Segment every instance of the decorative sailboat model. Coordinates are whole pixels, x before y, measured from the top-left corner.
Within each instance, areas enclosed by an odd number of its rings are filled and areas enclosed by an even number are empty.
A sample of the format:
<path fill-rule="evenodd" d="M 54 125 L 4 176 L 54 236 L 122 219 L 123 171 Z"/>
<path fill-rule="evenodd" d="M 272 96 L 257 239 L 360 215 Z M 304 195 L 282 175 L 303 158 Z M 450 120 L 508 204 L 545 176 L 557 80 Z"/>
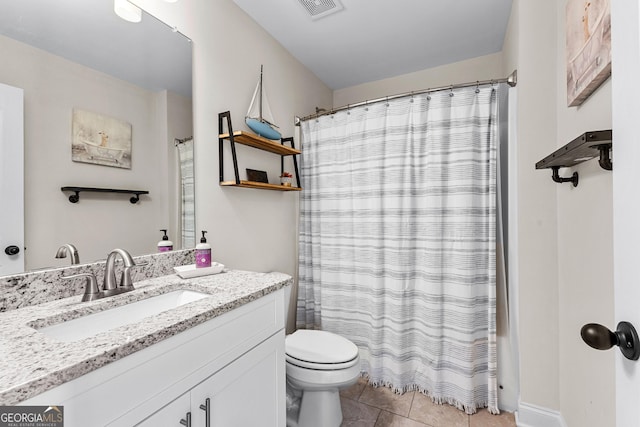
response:
<path fill-rule="evenodd" d="M 275 128 L 279 127 L 273 123 L 274 121 L 266 96 L 263 84 L 263 68 L 261 64 L 260 78 L 253 95 L 245 120 L 250 129 L 260 136 L 273 140 L 281 140 L 281 134 Z"/>

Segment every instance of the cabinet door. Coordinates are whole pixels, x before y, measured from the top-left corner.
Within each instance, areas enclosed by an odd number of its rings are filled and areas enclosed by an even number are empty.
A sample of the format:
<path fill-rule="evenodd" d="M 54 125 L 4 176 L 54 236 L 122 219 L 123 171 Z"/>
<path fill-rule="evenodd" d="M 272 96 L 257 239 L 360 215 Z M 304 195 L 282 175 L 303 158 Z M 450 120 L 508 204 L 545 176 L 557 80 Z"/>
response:
<path fill-rule="evenodd" d="M 192 413 L 192 427 L 284 427 L 286 423 L 285 386 L 284 331 L 280 331 L 206 380 L 191 391 Z M 206 423 L 207 410 L 200 407 L 206 407 L 206 398 L 209 398 L 209 408 L 210 424 Z"/>
<path fill-rule="evenodd" d="M 174 427 L 181 427 L 181 420 L 186 420 L 186 415 L 191 409 L 191 401 L 189 393 L 185 393 L 152 415 L 136 425 L 140 427 L 157 427 L 161 426 Z"/>

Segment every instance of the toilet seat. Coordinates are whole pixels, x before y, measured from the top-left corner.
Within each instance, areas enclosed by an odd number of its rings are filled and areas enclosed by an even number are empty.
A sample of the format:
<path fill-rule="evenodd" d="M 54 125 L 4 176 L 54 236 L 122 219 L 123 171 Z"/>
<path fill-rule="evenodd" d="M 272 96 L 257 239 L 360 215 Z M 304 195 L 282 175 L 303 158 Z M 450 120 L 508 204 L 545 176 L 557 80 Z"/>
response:
<path fill-rule="evenodd" d="M 336 370 L 347 369 L 353 366 L 359 362 L 358 351 L 357 346 L 347 339 L 338 335 L 326 331 L 312 330 L 299 330 L 286 337 L 285 344 L 285 353 L 286 361 L 298 367 L 317 370 Z"/>

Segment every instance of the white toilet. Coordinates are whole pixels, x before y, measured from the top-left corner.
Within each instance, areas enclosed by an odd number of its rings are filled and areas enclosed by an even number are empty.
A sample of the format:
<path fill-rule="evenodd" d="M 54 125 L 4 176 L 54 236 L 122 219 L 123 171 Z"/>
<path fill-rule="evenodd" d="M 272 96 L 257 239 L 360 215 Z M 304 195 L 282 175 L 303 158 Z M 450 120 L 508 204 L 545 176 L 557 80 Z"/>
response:
<path fill-rule="evenodd" d="M 301 427 L 339 427 L 342 421 L 342 413 L 339 395 L 339 390 L 353 385 L 357 380 L 360 374 L 360 361 L 357 346 L 348 339 L 326 331 L 310 330 L 298 330 L 285 338 L 287 390 L 289 396 L 301 397 L 298 412 L 296 407 L 287 416 L 287 425 Z"/>

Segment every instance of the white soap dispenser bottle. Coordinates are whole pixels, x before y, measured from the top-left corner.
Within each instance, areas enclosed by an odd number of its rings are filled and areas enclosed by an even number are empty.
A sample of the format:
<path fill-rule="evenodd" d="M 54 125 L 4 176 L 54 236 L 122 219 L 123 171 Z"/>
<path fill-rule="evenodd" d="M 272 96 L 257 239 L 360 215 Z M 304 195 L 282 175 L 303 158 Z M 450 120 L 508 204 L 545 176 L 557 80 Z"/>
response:
<path fill-rule="evenodd" d="M 206 268 L 211 267 L 211 246 L 207 242 L 205 235 L 208 231 L 202 231 L 202 238 L 200 239 L 200 243 L 196 245 L 195 252 L 195 256 L 196 268 Z"/>
<path fill-rule="evenodd" d="M 167 229 L 161 229 L 161 230 L 164 234 L 161 241 L 159 241 L 157 246 L 158 248 L 158 252 L 165 252 L 173 250 L 173 242 L 169 240 L 168 236 L 167 235 Z"/>

